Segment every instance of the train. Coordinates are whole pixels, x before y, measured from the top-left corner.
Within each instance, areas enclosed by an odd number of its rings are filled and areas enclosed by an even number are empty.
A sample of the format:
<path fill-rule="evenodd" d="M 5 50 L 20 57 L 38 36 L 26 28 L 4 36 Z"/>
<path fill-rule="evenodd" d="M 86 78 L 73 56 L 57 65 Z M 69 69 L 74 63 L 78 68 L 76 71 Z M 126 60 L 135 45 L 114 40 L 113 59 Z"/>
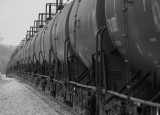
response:
<path fill-rule="evenodd" d="M 159 113 L 159 106 L 160 72 L 160 39 L 160 2 L 157 0 L 74 0 L 66 4 L 58 4 L 60 10 L 52 15 L 44 24 L 40 24 L 36 27 L 39 31 L 33 31 L 26 39 L 23 45 L 19 45 L 11 57 L 7 67 L 7 75 L 11 75 L 15 74 L 22 78 L 27 80 L 44 91 L 46 92 L 70 106 L 80 114 L 93 115 L 129 115 L 154 114 Z M 39 21 L 43 23 L 43 19 Z M 51 15 L 51 9 L 49 9 L 50 13 Z"/>

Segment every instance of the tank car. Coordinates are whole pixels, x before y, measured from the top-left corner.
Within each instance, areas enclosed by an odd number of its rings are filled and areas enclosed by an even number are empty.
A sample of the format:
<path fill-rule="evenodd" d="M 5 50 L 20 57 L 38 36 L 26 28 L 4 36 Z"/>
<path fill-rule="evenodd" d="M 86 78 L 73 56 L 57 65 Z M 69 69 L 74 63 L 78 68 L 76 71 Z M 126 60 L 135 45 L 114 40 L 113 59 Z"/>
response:
<path fill-rule="evenodd" d="M 31 40 L 22 48 L 15 51 L 9 62 L 7 70 L 8 74 L 19 72 L 20 73 L 27 78 L 31 78 L 31 82 L 65 103 L 73 107 L 78 113 L 87 112 L 92 115 L 105 114 L 111 114 L 115 113 L 120 114 L 124 114 L 123 111 L 127 114 L 141 114 L 142 112 L 145 114 L 149 114 L 159 109 L 152 110 L 150 107 L 156 108 L 160 107 L 158 99 L 159 97 L 159 77 L 160 57 L 159 53 L 160 21 L 160 4 L 158 0 L 75 0 L 65 5 L 61 4 L 56 8 L 64 8 L 52 16 L 52 19 L 46 22 L 44 26 L 36 33 L 34 37 L 30 37 Z M 17 65 L 20 61 L 22 69 L 15 69 L 21 67 Z M 143 111 L 139 112 L 142 108 L 144 107 Z"/>

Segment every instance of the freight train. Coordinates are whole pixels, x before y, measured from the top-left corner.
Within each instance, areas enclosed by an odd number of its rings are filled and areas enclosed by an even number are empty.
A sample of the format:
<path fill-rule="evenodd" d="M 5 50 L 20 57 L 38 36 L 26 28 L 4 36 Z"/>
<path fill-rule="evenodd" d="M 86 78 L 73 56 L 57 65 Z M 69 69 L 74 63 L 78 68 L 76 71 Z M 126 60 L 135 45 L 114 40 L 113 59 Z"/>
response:
<path fill-rule="evenodd" d="M 37 31 L 33 31 L 27 36 L 23 44 L 19 45 L 11 57 L 7 69 L 7 74 L 11 76 L 11 75 L 15 74 L 27 80 L 32 84 L 72 107 L 76 111 L 80 114 L 93 115 L 124 115 L 159 114 L 159 106 L 160 72 L 160 39 L 160 2 L 157 0 L 74 0 L 66 4 L 58 4 L 59 10 L 51 16 L 51 10 L 49 7 L 49 18 L 44 21 L 43 16 L 38 26 L 36 26 Z"/>

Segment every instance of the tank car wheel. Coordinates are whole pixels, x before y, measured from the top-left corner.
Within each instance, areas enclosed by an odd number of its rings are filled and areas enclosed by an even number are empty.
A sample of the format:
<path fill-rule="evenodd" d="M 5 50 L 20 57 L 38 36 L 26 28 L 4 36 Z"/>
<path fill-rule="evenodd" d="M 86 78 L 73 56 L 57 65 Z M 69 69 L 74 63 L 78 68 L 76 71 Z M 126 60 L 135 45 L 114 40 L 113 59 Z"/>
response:
<path fill-rule="evenodd" d="M 41 86 L 43 91 L 45 92 L 45 91 L 47 85 L 47 83 L 46 79 L 42 79 L 42 85 Z"/>
<path fill-rule="evenodd" d="M 42 90 L 43 79 L 41 78 L 40 77 L 39 88 L 40 89 Z"/>
<path fill-rule="evenodd" d="M 31 84 L 34 85 L 34 75 L 30 75 L 31 79 Z"/>
<path fill-rule="evenodd" d="M 27 83 L 27 76 L 25 72 L 24 74 L 24 78 Z"/>
<path fill-rule="evenodd" d="M 48 94 L 50 94 L 50 81 L 47 80 L 47 82 L 45 88 L 45 92 Z"/>
<path fill-rule="evenodd" d="M 28 81 L 27 78 L 26 74 L 24 72 L 24 79 L 26 83 Z"/>
<path fill-rule="evenodd" d="M 38 78 L 37 81 L 37 86 L 40 90 L 41 88 L 41 78 Z"/>
<path fill-rule="evenodd" d="M 27 82 L 26 75 L 24 72 L 23 75 L 25 82 Z"/>
<path fill-rule="evenodd" d="M 35 80 L 35 86 L 38 87 L 38 77 L 36 75 Z"/>
<path fill-rule="evenodd" d="M 38 77 L 34 76 L 33 83 L 34 86 L 36 86 L 37 78 Z"/>
<path fill-rule="evenodd" d="M 31 75 L 27 75 L 27 79 L 29 84 L 31 85 L 31 80 L 32 80 L 30 76 Z"/>
<path fill-rule="evenodd" d="M 53 81 L 50 81 L 49 90 L 50 88 L 50 95 L 54 96 L 54 85 Z"/>

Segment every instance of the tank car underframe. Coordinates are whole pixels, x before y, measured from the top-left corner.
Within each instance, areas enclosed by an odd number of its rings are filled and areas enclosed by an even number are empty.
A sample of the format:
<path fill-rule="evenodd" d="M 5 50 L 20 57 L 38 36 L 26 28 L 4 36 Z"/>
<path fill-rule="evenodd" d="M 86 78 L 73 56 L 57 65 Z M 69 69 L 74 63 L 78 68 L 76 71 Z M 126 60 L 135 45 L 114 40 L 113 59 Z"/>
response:
<path fill-rule="evenodd" d="M 26 77 L 27 81 L 29 81 L 29 83 L 37 86 L 45 92 L 50 94 L 69 105 L 75 109 L 76 111 L 80 112 L 83 110 L 89 110 L 90 105 L 86 105 L 89 99 L 90 100 L 94 101 L 96 100 L 98 95 L 99 95 L 98 103 L 100 108 L 98 109 L 98 108 L 96 109 L 100 111 L 103 112 L 108 112 L 116 108 L 130 109 L 127 107 L 132 107 L 130 108 L 136 107 L 144 109 L 144 111 L 148 112 L 151 108 L 147 107 L 145 107 L 146 103 L 153 107 L 157 107 L 158 106 L 154 103 L 147 101 L 142 100 L 135 98 L 131 97 L 133 96 L 128 97 L 127 93 L 131 88 L 127 87 L 128 84 L 126 83 L 117 91 L 114 92 L 112 89 L 108 89 L 107 87 L 96 87 L 96 85 L 90 85 L 78 83 L 79 82 L 68 80 L 70 81 L 65 82 L 59 79 L 58 81 L 57 77 L 59 76 L 52 78 L 54 79 L 50 79 L 50 77 L 44 75 L 34 74 L 28 72 L 18 71 L 21 67 L 18 63 L 17 64 L 14 68 L 15 72 L 13 71 L 11 72 L 17 73 L 18 76 L 21 76 Z M 136 84 L 132 86 L 132 91 L 134 92 L 134 90 L 138 90 L 139 87 L 144 87 L 140 84 L 143 84 L 148 77 L 150 77 L 151 73 L 146 73 L 143 77 L 142 75 L 141 71 L 138 71 L 132 78 L 132 83 Z M 158 92 L 151 92 L 155 94 L 149 99 L 153 101 L 157 101 L 159 94 Z M 153 75 L 154 77 L 152 87 L 156 87 L 154 81 L 155 83 L 156 77 L 156 71 L 154 71 Z M 130 106 L 128 105 L 126 100 L 129 100 L 132 105 Z M 134 102 L 140 102 L 141 106 L 138 105 Z M 97 108 L 93 105 L 97 103 L 95 103 L 90 107 L 95 108 Z M 141 78 L 137 78 L 141 76 L 142 76 Z M 113 85 L 115 85 L 114 82 Z M 114 79 L 110 80 L 111 81 Z"/>

